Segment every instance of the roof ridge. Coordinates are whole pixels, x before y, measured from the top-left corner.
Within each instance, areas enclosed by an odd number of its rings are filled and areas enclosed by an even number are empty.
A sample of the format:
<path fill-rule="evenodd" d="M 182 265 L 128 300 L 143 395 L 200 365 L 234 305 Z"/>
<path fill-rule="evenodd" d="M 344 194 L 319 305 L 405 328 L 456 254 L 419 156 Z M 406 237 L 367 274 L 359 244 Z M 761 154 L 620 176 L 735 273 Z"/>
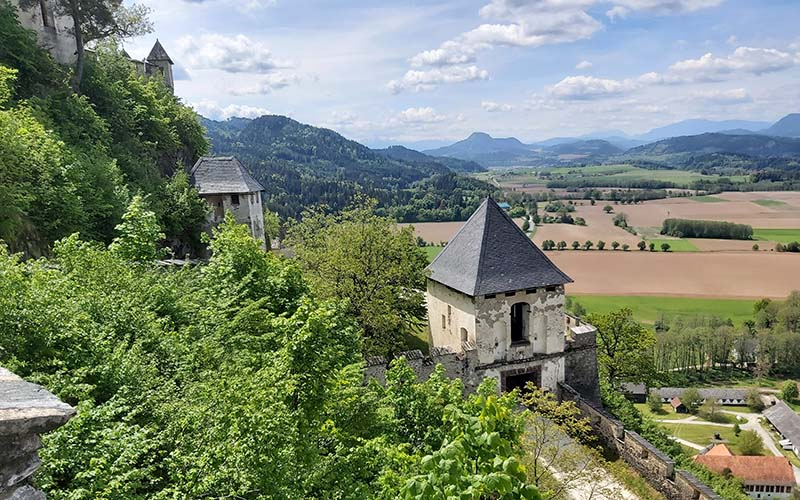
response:
<path fill-rule="evenodd" d="M 480 246 L 481 250 L 478 261 L 478 270 L 481 270 L 487 247 L 486 243 L 487 234 L 486 227 L 488 222 L 489 212 L 489 206 L 494 205 L 498 210 L 502 211 L 494 200 L 488 195 L 484 202 L 486 206 L 484 213 L 484 221 L 481 238 L 481 244 Z M 476 278 L 472 292 L 473 296 L 475 294 L 479 285 L 480 275 L 478 274 Z"/>

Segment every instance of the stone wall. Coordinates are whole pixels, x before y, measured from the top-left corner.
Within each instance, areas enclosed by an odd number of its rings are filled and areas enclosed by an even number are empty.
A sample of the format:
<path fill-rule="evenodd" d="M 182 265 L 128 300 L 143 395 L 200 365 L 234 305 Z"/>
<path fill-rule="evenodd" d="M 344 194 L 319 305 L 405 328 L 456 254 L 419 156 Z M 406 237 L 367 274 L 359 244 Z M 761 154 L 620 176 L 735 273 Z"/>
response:
<path fill-rule="evenodd" d="M 572 387 L 564 383 L 560 387 L 561 399 L 574 401 L 583 414 L 587 417 L 593 428 L 602 438 L 606 446 L 615 451 L 653 487 L 670 500 L 723 500 L 718 495 L 689 472 L 675 469 L 675 464 L 673 460 L 635 432 L 624 429 L 623 424 L 606 412 L 598 403 L 585 399 Z"/>
<path fill-rule="evenodd" d="M 40 500 L 45 498 L 44 494 L 33 486 L 31 479 L 32 475 L 41 464 L 36 451 L 41 445 L 39 436 L 62 425 L 74 415 L 74 409 L 60 400 L 40 386 L 27 382 L 5 369 L 0 368 L 0 500 Z"/>

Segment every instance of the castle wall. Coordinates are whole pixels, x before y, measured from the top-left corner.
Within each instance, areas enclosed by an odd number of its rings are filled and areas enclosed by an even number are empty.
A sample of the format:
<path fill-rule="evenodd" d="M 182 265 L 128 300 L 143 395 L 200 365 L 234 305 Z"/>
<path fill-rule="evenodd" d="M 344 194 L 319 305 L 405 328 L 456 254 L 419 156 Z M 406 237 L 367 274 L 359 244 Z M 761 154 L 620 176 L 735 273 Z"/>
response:
<path fill-rule="evenodd" d="M 460 346 L 463 340 L 461 336 L 461 328 L 467 329 L 467 341 L 475 342 L 476 332 L 475 304 L 473 298 L 449 288 L 432 280 L 428 280 L 426 297 L 429 323 L 433 346 Z"/>
<path fill-rule="evenodd" d="M 720 497 L 688 471 L 676 470 L 674 461 L 646 440 L 636 433 L 625 429 L 623 424 L 603 410 L 599 403 L 588 400 L 567 384 L 561 384 L 559 388 L 562 400 L 572 400 L 590 423 L 592 427 L 607 447 L 616 452 L 652 486 L 670 500 L 722 500 Z"/>
<path fill-rule="evenodd" d="M 239 205 L 233 204 L 232 195 L 228 194 L 201 195 L 208 202 L 212 209 L 208 216 L 208 221 L 209 225 L 214 226 L 222 222 L 226 212 L 231 212 L 237 222 L 243 224 L 247 225 L 253 237 L 262 241 L 266 247 L 264 230 L 263 207 L 261 202 L 260 193 L 243 193 L 239 195 Z"/>
<path fill-rule="evenodd" d="M 12 0 L 11 3 L 18 8 L 18 17 L 22 26 L 36 32 L 40 45 L 49 51 L 58 62 L 64 64 L 73 64 L 76 59 L 76 44 L 74 36 L 69 33 L 74 25 L 70 17 L 54 15 L 52 2 L 45 1 L 47 16 L 44 20 L 42 10 L 38 4 L 26 10 L 19 9 L 19 0 Z"/>
<path fill-rule="evenodd" d="M 39 436 L 62 425 L 76 413 L 72 407 L 64 403 L 40 386 L 26 382 L 6 369 L 0 368 L 0 498 L 19 500 L 44 500 L 44 494 L 33 486 L 31 478 L 41 463 L 36 452 L 41 445 Z"/>

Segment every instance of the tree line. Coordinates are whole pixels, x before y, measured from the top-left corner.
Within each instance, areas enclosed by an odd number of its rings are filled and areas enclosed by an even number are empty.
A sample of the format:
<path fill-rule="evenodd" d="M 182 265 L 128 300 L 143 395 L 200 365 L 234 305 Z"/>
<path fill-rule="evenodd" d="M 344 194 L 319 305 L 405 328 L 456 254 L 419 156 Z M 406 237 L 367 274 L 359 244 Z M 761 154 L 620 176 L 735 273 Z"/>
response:
<path fill-rule="evenodd" d="M 747 240 L 752 238 L 753 234 L 753 228 L 749 225 L 718 221 L 695 220 L 669 218 L 664 220 L 662 225 L 661 234 L 682 238 L 703 238 Z"/>

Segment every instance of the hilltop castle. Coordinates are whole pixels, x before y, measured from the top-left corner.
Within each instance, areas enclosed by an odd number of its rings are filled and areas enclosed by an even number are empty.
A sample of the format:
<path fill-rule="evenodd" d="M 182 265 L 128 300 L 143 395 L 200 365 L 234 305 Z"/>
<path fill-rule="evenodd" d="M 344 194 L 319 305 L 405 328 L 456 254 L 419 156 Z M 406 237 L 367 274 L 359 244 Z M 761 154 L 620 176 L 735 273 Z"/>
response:
<path fill-rule="evenodd" d="M 432 347 L 430 357 L 418 351 L 403 353 L 420 376 L 426 377 L 437 363 L 444 365 L 449 376 L 461 378 L 467 391 L 473 391 L 484 378 L 495 378 L 503 392 L 532 383 L 558 394 L 560 384 L 566 383 L 590 401 L 599 400 L 595 328 L 565 314 L 564 285 L 573 281 L 554 265 L 493 199 L 487 198 L 428 268 L 430 273 L 427 283 L 427 305 Z M 382 380 L 387 360 L 381 356 L 368 359 L 368 375 Z"/>

